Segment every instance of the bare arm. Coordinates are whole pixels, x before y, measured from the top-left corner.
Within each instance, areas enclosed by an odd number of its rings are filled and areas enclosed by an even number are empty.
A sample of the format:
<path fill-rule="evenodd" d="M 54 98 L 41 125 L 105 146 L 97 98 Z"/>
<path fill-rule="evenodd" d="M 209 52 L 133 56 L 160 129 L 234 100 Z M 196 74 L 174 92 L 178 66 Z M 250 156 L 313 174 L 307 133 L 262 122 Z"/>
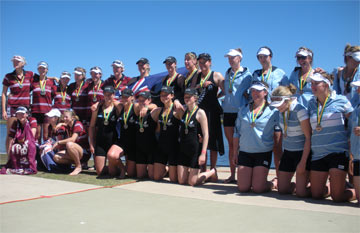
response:
<path fill-rule="evenodd" d="M 217 72 L 215 72 L 214 75 L 214 81 L 217 86 L 221 89 L 221 93 L 218 95 L 218 99 L 219 98 L 225 95 L 224 80 L 224 78 L 221 73 Z"/>
<path fill-rule="evenodd" d="M 89 132 L 89 136 L 90 152 L 93 153 L 94 153 L 95 137 L 95 130 L 96 120 L 99 108 L 97 108 L 97 110 L 93 112 L 92 113 L 91 119 L 90 121 Z"/>
<path fill-rule="evenodd" d="M 208 127 L 207 118 L 205 112 L 201 109 L 199 109 L 196 115 L 196 118 L 199 122 L 201 126 L 202 132 L 202 150 L 199 159 L 199 165 L 204 165 L 205 163 L 206 157 L 206 153 L 208 145 L 209 136 L 208 131 Z"/>
<path fill-rule="evenodd" d="M 300 124 L 303 132 L 305 136 L 305 142 L 301 159 L 297 167 L 297 172 L 302 173 L 304 173 L 306 168 L 306 162 L 310 153 L 311 145 L 311 129 L 310 120 L 308 119 L 301 121 Z"/>
<path fill-rule="evenodd" d="M 6 110 L 6 95 L 8 88 L 7 86 L 3 86 L 2 97 L 1 96 L 2 110 L 2 118 L 5 120 L 9 119 L 8 118 Z"/>

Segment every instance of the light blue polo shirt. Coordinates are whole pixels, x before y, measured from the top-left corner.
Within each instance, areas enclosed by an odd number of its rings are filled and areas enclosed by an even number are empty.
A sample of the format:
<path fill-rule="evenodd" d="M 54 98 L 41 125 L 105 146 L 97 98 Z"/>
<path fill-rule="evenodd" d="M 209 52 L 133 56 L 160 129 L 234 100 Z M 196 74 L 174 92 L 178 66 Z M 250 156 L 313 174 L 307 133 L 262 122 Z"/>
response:
<path fill-rule="evenodd" d="M 239 150 L 244 152 L 251 153 L 260 153 L 272 151 L 273 143 L 272 139 L 269 143 L 264 143 L 262 139 L 263 134 L 269 135 L 273 135 L 274 126 L 275 122 L 275 110 L 271 110 L 268 106 L 264 109 L 262 114 L 256 119 L 256 123 L 255 127 L 251 127 L 251 112 L 248 105 L 239 110 L 237 118 L 235 124 L 234 134 L 233 138 L 239 138 Z"/>
<path fill-rule="evenodd" d="M 307 107 L 308 103 L 308 102 L 313 96 L 312 90 L 311 87 L 311 82 L 305 82 L 303 89 L 303 94 L 300 94 L 300 86 L 299 73 L 301 69 L 300 67 L 296 67 L 292 72 L 289 79 L 289 83 L 293 84 L 297 89 L 295 96 L 297 97 L 299 103 L 306 107 Z"/>
<path fill-rule="evenodd" d="M 232 90 L 230 93 L 229 90 L 230 86 L 229 85 L 235 74 L 231 68 L 226 72 L 224 85 L 225 89 L 225 96 L 223 101 L 222 106 L 224 113 L 238 113 L 240 108 L 245 106 L 248 102 L 244 95 L 247 91 L 251 85 L 252 80 L 252 76 L 248 68 L 244 67 L 240 67 L 243 69 L 237 73 L 232 86 Z"/>
<path fill-rule="evenodd" d="M 349 123 L 349 130 L 351 131 L 350 138 L 351 148 L 351 152 L 354 158 L 354 160 L 360 160 L 360 137 L 355 135 L 354 132 L 354 128 L 360 126 L 360 105 L 358 105 L 356 109 L 353 112 L 350 118 Z"/>
<path fill-rule="evenodd" d="M 319 160 L 332 153 L 341 153 L 349 150 L 348 145 L 348 140 L 347 133 L 344 126 L 345 118 L 344 114 L 350 113 L 354 110 L 350 103 L 345 96 L 338 95 L 333 91 L 326 105 L 321 122 L 322 131 L 316 131 L 317 121 L 317 99 L 315 96 L 309 101 L 308 106 L 308 113 L 310 117 L 310 121 L 312 129 L 311 145 L 312 153 L 312 161 Z M 321 106 L 319 110 L 321 112 Z"/>
<path fill-rule="evenodd" d="M 357 87 L 351 87 L 350 85 L 350 92 L 345 94 L 345 84 L 343 74 L 343 70 L 342 72 L 341 70 L 339 75 L 338 69 L 334 69 L 333 73 L 334 77 L 333 89 L 335 90 L 337 94 L 345 95 L 350 101 L 355 101 L 357 96 L 358 99 L 359 97 L 357 91 Z M 359 81 L 360 79 L 360 65 L 359 65 L 352 81 Z"/>
<path fill-rule="evenodd" d="M 286 86 L 289 84 L 289 80 L 285 73 L 282 69 L 275 67 L 277 66 L 272 66 L 272 71 L 267 81 L 266 81 L 269 86 L 269 96 L 271 96 L 272 91 L 277 87 L 280 85 L 285 86 Z M 253 82 L 260 81 L 262 81 L 262 70 L 260 69 L 261 70 L 256 70 L 253 74 Z"/>
<path fill-rule="evenodd" d="M 305 141 L 305 136 L 302 130 L 300 122 L 309 119 L 308 113 L 305 107 L 299 103 L 295 99 L 290 106 L 289 117 L 287 116 L 287 112 L 285 112 L 287 127 L 286 137 L 283 136 L 283 149 L 290 151 L 302 151 L 304 147 Z M 277 111 L 279 123 L 284 136 L 284 121 L 283 114 Z"/>

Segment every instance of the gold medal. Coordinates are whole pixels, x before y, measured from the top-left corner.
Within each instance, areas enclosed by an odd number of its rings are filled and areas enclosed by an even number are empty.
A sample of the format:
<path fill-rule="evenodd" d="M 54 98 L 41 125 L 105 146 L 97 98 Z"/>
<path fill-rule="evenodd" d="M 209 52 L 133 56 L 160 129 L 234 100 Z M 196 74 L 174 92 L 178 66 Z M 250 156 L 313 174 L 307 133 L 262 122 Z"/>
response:
<path fill-rule="evenodd" d="M 145 132 L 144 131 L 144 128 L 140 128 L 139 131 L 141 133 Z"/>
<path fill-rule="evenodd" d="M 97 99 L 95 95 L 93 98 L 93 102 L 97 102 Z"/>
<path fill-rule="evenodd" d="M 190 131 L 186 128 L 184 131 L 185 134 L 188 134 L 189 132 Z"/>
<path fill-rule="evenodd" d="M 300 95 L 301 95 L 305 92 L 302 90 L 299 91 Z"/>
<path fill-rule="evenodd" d="M 256 123 L 254 122 L 253 123 L 252 121 L 251 126 L 253 129 L 256 125 Z"/>
<path fill-rule="evenodd" d="M 322 130 L 322 126 L 319 124 L 317 124 L 316 129 L 316 131 L 320 132 Z"/>

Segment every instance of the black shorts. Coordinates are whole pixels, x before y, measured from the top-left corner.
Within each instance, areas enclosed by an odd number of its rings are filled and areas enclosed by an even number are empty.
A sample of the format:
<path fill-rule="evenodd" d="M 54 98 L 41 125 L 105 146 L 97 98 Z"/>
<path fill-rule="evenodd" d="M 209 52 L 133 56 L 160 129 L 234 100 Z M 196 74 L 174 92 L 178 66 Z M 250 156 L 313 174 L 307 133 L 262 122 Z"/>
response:
<path fill-rule="evenodd" d="M 37 121 L 38 126 L 40 124 L 47 123 L 48 121 L 46 115 L 45 117 L 45 113 L 33 113 L 31 114 Z"/>
<path fill-rule="evenodd" d="M 311 161 L 311 170 L 314 171 L 328 172 L 330 169 L 335 168 L 347 172 L 349 167 L 349 159 L 346 155 L 344 151 L 343 153 L 332 153 L 319 160 Z"/>
<path fill-rule="evenodd" d="M 154 153 L 150 152 L 142 152 L 138 150 L 136 152 L 136 156 L 135 160 L 136 164 L 153 164 L 154 162 Z"/>
<path fill-rule="evenodd" d="M 116 145 L 123 149 L 124 153 L 124 156 L 125 154 L 127 160 L 134 161 L 135 163 L 136 159 L 136 147 L 132 145 L 124 145 L 126 144 L 122 142 L 118 139 L 117 141 L 116 139 L 115 145 Z"/>
<path fill-rule="evenodd" d="M 353 175 L 356 176 L 360 176 L 360 161 L 358 160 L 354 160 L 353 163 Z"/>
<path fill-rule="evenodd" d="M 301 160 L 303 151 L 292 151 L 284 150 L 284 152 L 281 158 L 279 167 L 279 171 L 288 172 L 295 172 L 298 164 L 299 164 L 300 160 Z M 306 162 L 306 170 L 309 171 L 310 171 L 311 159 L 311 155 L 310 153 Z"/>
<path fill-rule="evenodd" d="M 167 164 L 171 166 L 177 166 L 178 158 L 177 159 L 178 150 L 174 150 L 171 152 L 167 152 L 163 151 L 159 146 L 159 148 L 157 152 L 154 157 L 154 163 L 159 163 L 165 165 Z"/>
<path fill-rule="evenodd" d="M 98 143 L 95 148 L 95 152 L 94 155 L 97 156 L 105 156 L 106 158 L 107 153 L 111 146 L 102 145 L 98 145 Z"/>
<path fill-rule="evenodd" d="M 226 127 L 233 127 L 235 126 L 235 122 L 237 118 L 237 113 L 224 113 L 223 122 L 223 126 Z"/>
<path fill-rule="evenodd" d="M 259 153 L 249 153 L 241 151 L 240 150 L 238 157 L 238 165 L 241 166 L 251 167 L 252 168 L 257 166 L 261 166 L 265 167 L 269 169 L 271 165 L 272 155 L 272 151 Z"/>

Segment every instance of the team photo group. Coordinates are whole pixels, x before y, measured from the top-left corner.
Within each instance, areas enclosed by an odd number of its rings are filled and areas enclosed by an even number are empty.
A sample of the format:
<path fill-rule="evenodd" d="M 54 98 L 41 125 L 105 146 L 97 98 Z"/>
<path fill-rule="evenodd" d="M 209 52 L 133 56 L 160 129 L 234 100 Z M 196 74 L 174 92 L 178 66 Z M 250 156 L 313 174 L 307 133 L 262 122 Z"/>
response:
<path fill-rule="evenodd" d="M 11 58 L 14 70 L 3 77 L 2 104 L 2 119 L 7 121 L 6 149 L 8 157 L 7 163 L 1 168 L 1 174 L 36 174 L 38 170 L 57 173 L 67 173 L 74 176 L 88 168 L 88 160 L 93 159 L 97 176 L 145 179 L 160 181 L 167 177 L 173 183 L 195 186 L 207 182 L 218 182 L 217 165 L 218 155 L 224 155 L 227 142 L 230 176 L 223 182 L 236 184 L 238 191 L 261 193 L 276 190 L 281 194 L 294 194 L 300 197 L 325 198 L 329 196 L 336 202 L 359 200 L 360 178 L 360 46 L 346 44 L 344 51 L 344 64 L 329 71 L 313 66 L 314 53 L 311 49 L 304 47 L 297 48 L 288 58 L 296 61 L 297 65 L 289 75 L 272 63 L 273 51 L 265 45 L 254 52 L 259 64 L 259 69 L 252 71 L 242 64 L 243 52 L 239 47 L 219 54 L 229 61 L 229 69 L 221 71 L 212 70 L 212 54 L 189 52 L 184 55 L 184 69 L 173 55 L 162 60 L 168 73 L 161 77 L 150 75 L 150 61 L 143 56 L 136 63 L 139 73 L 138 77 L 129 77 L 124 74 L 125 64 L 120 60 L 109 62 L 114 72 L 106 80 L 100 67 L 96 66 L 89 70 L 89 79 L 85 68 L 77 67 L 71 72 L 65 71 L 58 77 L 46 76 L 52 65 L 40 60 L 34 73 L 25 69 L 27 59 L 17 54 Z M 273 162 L 277 177 L 268 181 L 269 170 Z M 76 81 L 69 83 L 72 76 Z"/>

